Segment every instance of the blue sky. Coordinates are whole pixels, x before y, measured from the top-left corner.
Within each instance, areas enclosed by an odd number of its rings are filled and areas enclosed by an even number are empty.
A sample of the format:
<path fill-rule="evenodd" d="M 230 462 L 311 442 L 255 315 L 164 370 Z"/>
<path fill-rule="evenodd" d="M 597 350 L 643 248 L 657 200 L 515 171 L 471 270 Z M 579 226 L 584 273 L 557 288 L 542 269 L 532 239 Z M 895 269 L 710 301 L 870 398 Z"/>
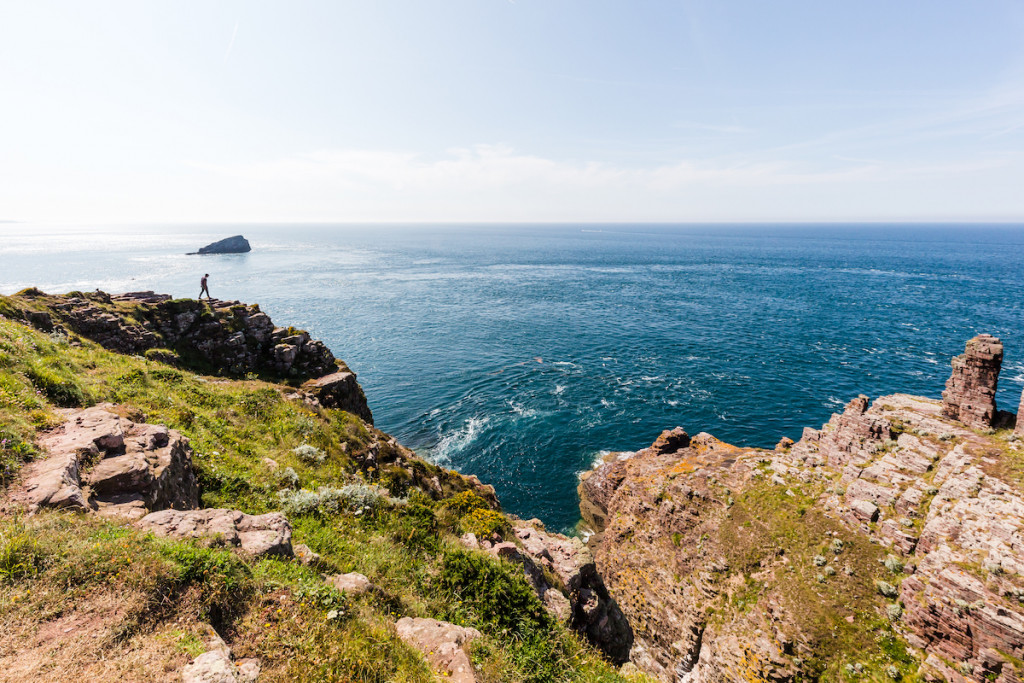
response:
<path fill-rule="evenodd" d="M 0 5 L 0 219 L 62 223 L 206 221 L 614 221 L 1024 220 L 1024 2 L 1015 1 L 777 1 L 425 0 L 355 2 L 35 1 Z"/>

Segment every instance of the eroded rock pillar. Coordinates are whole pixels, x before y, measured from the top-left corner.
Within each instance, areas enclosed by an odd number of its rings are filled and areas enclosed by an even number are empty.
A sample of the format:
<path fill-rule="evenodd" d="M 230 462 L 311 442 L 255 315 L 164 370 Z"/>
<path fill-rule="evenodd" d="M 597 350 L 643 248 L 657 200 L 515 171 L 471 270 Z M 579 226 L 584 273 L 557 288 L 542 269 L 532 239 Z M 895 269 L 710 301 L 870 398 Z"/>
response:
<path fill-rule="evenodd" d="M 992 427 L 996 412 L 995 396 L 1003 355 L 1003 345 L 999 339 L 983 333 L 966 342 L 965 353 L 952 359 L 952 373 L 943 392 L 943 413 L 949 417 L 956 419 L 972 429 L 987 429 Z"/>

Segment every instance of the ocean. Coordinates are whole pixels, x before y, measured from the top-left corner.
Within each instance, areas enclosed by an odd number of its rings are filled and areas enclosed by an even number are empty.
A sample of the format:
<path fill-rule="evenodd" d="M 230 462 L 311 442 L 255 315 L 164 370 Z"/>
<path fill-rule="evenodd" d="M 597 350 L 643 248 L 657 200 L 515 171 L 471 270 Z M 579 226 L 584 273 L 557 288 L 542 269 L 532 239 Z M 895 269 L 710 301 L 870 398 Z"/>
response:
<path fill-rule="evenodd" d="M 523 517 L 538 517 L 554 529 L 571 530 L 578 520 L 576 480 L 604 451 L 633 450 L 648 446 L 663 429 L 681 426 L 693 434 L 704 430 L 737 445 L 771 447 L 784 435 L 796 439 L 804 426 L 818 427 L 857 394 L 913 393 L 939 398 L 951 359 L 975 333 L 987 332 L 1003 338 L 1006 353 L 998 397 L 1000 408 L 1016 410 L 1024 380 L 1024 227 L 993 225 L 336 225 L 186 225 L 85 228 L 0 224 L 0 294 L 35 285 L 48 292 L 156 290 L 184 298 L 199 295 L 199 276 L 209 272 L 212 296 L 258 303 L 277 323 L 309 329 L 357 372 L 379 427 L 439 464 L 475 475 L 495 486 L 505 509 Z M 241 232 L 254 248 L 245 255 L 185 256 L 209 242 Z"/>

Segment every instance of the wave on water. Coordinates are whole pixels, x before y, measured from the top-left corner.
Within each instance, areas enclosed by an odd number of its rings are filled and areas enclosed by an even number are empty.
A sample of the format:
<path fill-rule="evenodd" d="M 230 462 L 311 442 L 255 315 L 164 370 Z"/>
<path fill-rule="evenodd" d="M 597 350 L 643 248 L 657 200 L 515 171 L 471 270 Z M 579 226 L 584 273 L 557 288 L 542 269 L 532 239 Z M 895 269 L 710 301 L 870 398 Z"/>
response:
<path fill-rule="evenodd" d="M 534 417 L 538 415 L 538 410 L 531 408 L 526 408 L 525 406 L 510 399 L 506 402 L 516 416 L 526 418 Z"/>
<path fill-rule="evenodd" d="M 577 479 L 587 472 L 599 468 L 607 462 L 609 457 L 614 454 L 616 462 L 626 460 L 635 455 L 636 451 L 619 451 L 601 450 L 592 454 L 589 465 L 586 469 L 576 472 Z"/>
<path fill-rule="evenodd" d="M 436 445 L 429 450 L 429 457 L 435 464 L 444 465 L 450 463 L 452 456 L 459 454 L 472 444 L 490 422 L 490 417 L 471 417 L 464 422 L 462 426 L 443 434 Z"/>

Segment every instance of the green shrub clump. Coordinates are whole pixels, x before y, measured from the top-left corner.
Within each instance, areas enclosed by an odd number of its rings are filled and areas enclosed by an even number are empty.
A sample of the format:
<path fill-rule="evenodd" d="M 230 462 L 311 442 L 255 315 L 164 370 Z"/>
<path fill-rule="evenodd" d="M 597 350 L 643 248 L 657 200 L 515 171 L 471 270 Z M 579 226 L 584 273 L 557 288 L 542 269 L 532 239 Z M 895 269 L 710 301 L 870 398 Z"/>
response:
<path fill-rule="evenodd" d="M 19 520 L 5 525 L 0 531 L 0 581 L 10 581 L 33 576 L 39 572 L 43 565 L 45 557 L 36 539 Z"/>
<path fill-rule="evenodd" d="M 502 537 L 509 531 L 509 524 L 507 520 L 501 513 L 488 509 L 478 509 L 471 512 L 461 519 L 461 526 L 464 532 L 473 533 L 477 538 L 482 539 L 490 538 L 495 535 Z"/>
<path fill-rule="evenodd" d="M 340 488 L 321 486 L 317 491 L 281 489 L 278 493 L 278 498 L 285 512 L 290 515 L 333 515 L 345 511 L 351 511 L 359 514 L 377 509 L 387 501 L 386 492 L 378 487 L 360 484 L 350 484 Z"/>
<path fill-rule="evenodd" d="M 552 621 L 531 587 L 527 583 L 520 569 L 491 559 L 482 554 L 459 549 L 451 552 L 445 557 L 439 583 L 449 595 L 469 606 L 474 613 L 478 624 L 493 629 L 511 631 L 524 636 L 537 629 L 548 630 L 553 626 Z"/>
<path fill-rule="evenodd" d="M 458 516 L 461 517 L 476 510 L 485 509 L 489 509 L 490 507 L 485 500 L 475 493 L 471 491 L 463 491 L 447 499 L 444 503 L 444 507 L 450 510 Z"/>

